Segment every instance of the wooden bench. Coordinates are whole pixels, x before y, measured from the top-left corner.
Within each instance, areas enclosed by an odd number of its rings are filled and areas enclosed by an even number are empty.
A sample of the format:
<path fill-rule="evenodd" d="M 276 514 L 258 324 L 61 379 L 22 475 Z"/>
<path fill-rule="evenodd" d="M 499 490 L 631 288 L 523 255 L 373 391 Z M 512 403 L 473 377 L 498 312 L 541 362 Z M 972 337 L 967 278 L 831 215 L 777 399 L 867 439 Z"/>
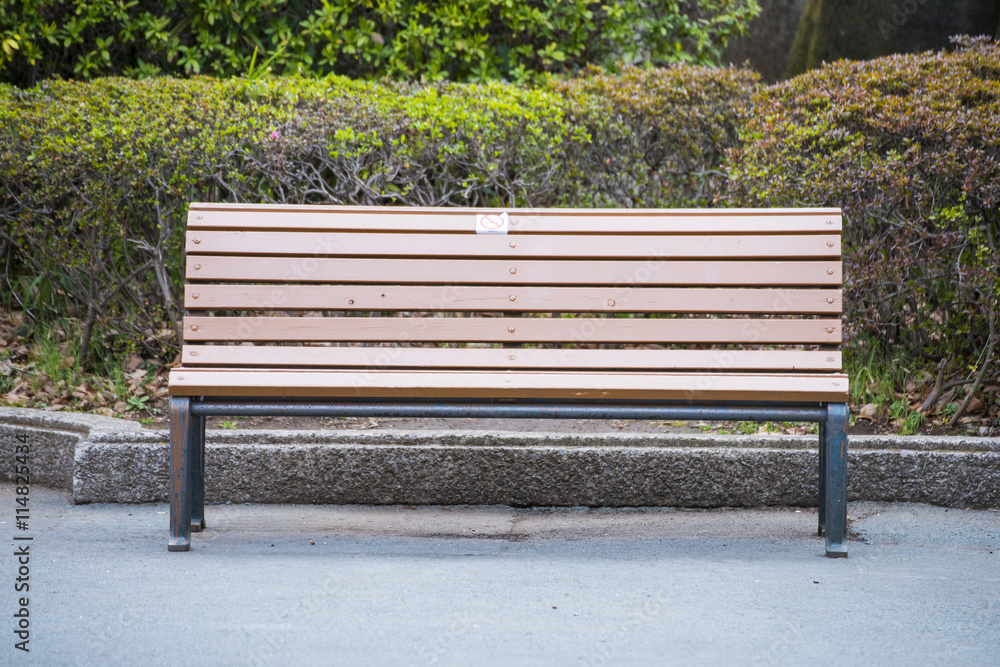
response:
<path fill-rule="evenodd" d="M 191 204 L 188 219 L 183 364 L 169 373 L 172 471 L 170 551 L 188 551 L 191 532 L 204 528 L 204 422 L 208 415 L 291 415 L 742 420 L 819 423 L 819 526 L 829 557 L 846 557 L 846 470 L 848 377 L 841 372 L 841 215 L 837 209 L 751 210 L 512 210 Z"/>

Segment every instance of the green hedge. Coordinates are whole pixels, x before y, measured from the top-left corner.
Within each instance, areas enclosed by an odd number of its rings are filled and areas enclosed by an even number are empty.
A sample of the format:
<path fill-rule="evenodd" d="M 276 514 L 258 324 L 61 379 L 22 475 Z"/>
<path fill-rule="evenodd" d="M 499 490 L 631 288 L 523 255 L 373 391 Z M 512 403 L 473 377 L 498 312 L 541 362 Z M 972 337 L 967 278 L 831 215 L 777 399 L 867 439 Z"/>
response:
<path fill-rule="evenodd" d="M 188 201 L 253 201 L 403 205 L 668 207 L 672 206 L 836 206 L 844 208 L 847 267 L 845 329 L 849 353 L 875 344 L 950 363 L 951 373 L 983 365 L 1000 302 L 1000 47 L 978 40 L 947 52 L 837 63 L 776 86 L 760 88 L 752 71 L 678 66 L 661 69 L 588 70 L 580 77 L 531 88 L 506 84 L 417 84 L 305 78 L 97 80 L 91 83 L 47 82 L 28 90 L 0 85 L 0 253 L 9 268 L 8 306 L 22 302 L 38 322 L 68 315 L 76 319 L 90 350 L 109 350 L 136 340 L 168 358 L 174 348 L 181 277 L 181 236 Z"/>
<path fill-rule="evenodd" d="M 156 352 L 168 353 L 180 319 L 177 298 L 181 281 L 181 235 L 189 201 L 255 201 L 397 205 L 610 206 L 672 206 L 705 202 L 711 175 L 720 173 L 725 146 L 737 132 L 738 105 L 749 102 L 757 77 L 746 70 L 678 67 L 644 70 L 626 67 L 620 79 L 598 69 L 570 82 L 532 89 L 499 83 L 421 85 L 352 81 L 344 78 L 174 79 L 99 79 L 91 83 L 47 82 L 26 91 L 0 85 L 0 240 L 14 256 L 11 298 L 22 302 L 39 322 L 69 314 L 79 319 L 85 349 L 113 349 L 117 343 L 139 340 Z"/>
<path fill-rule="evenodd" d="M 732 149 L 727 203 L 744 206 L 839 206 L 845 210 L 846 256 L 845 334 L 855 347 L 873 339 L 887 348 L 902 346 L 933 360 L 944 360 L 965 372 L 983 363 L 991 332 L 1000 329 L 1000 248 L 1000 47 L 986 39 L 964 40 L 955 51 L 882 58 L 865 62 L 842 61 L 761 91 L 742 131 L 743 145 Z"/>
<path fill-rule="evenodd" d="M 265 67 L 277 74 L 334 73 L 353 77 L 390 76 L 397 79 L 482 81 L 500 77 L 523 82 L 544 73 L 574 72 L 589 63 L 613 66 L 617 63 L 717 63 L 730 37 L 742 34 L 760 10 L 756 0 L 685 0 L 668 2 L 583 0 L 451 0 L 442 3 L 417 0 L 366 1 L 236 0 L 232 2 L 159 0 L 0 0 L 0 80 L 24 86 L 55 76 L 82 79 L 112 75 L 143 77 L 165 74 L 245 75 Z"/>

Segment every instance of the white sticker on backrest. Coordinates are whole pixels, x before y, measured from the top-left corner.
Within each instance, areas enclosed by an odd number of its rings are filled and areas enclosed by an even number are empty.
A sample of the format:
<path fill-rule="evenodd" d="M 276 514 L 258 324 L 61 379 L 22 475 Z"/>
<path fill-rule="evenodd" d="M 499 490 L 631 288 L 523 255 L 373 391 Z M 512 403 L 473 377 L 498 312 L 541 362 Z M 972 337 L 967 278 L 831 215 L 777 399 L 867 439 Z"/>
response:
<path fill-rule="evenodd" d="M 506 212 L 501 213 L 496 213 L 478 214 L 476 220 L 476 234 L 499 234 L 506 235 L 508 232 L 508 216 Z"/>

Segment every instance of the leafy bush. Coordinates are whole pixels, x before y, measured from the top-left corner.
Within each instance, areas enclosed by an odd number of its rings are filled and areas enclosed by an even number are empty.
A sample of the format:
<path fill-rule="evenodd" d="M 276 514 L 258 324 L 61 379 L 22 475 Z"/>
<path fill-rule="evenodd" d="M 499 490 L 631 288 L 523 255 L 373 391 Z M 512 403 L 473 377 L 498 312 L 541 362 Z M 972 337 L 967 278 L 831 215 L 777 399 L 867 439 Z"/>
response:
<path fill-rule="evenodd" d="M 444 79 L 481 81 L 494 78 L 523 81 L 545 72 L 572 72 L 587 64 L 694 62 L 702 64 L 717 63 L 730 37 L 740 35 L 760 10 L 756 0 L 687 0 L 670 2 L 581 0 L 455 0 L 439 3 L 405 0 L 387 2 L 268 0 L 238 0 L 234 2 L 155 0 L 0 0 L 0 79 L 23 87 L 52 76 L 82 79 L 108 75 L 149 76 L 163 73 L 225 76 L 245 74 L 256 68 L 269 67 L 276 73 L 334 73 L 357 77 L 387 75 L 397 78 L 436 80 Z"/>
<path fill-rule="evenodd" d="M 579 197 L 570 203 L 575 206 L 600 207 L 694 207 L 708 205 L 725 183 L 724 163 L 727 149 L 736 143 L 741 113 L 748 109 L 759 77 L 747 69 L 725 69 L 673 67 L 658 69 L 625 68 L 619 75 L 592 69 L 587 76 L 551 84 L 552 89 L 569 101 L 568 113 L 573 125 L 586 128 L 591 138 L 587 149 L 573 156 L 574 173 L 563 175 L 579 179 L 583 187 Z"/>
<path fill-rule="evenodd" d="M 538 85 L 374 82 L 340 78 L 98 79 L 91 83 L 49 81 L 26 91 L 0 84 L 0 259 L 6 267 L 8 307 L 27 306 L 28 321 L 77 317 L 86 353 L 136 341 L 166 355 L 172 351 L 180 315 L 181 237 L 189 201 L 500 206 L 837 206 L 845 209 L 846 351 L 861 361 L 878 349 L 906 350 L 916 371 L 942 359 L 949 379 L 993 378 L 1000 295 L 1000 47 L 987 41 L 966 41 L 955 51 L 834 64 L 785 83 L 759 90 L 753 72 L 678 66 L 661 69 L 586 70 L 577 78 Z"/>
<path fill-rule="evenodd" d="M 741 133 L 744 145 L 732 148 L 727 204 L 745 206 L 838 206 L 844 208 L 846 252 L 845 334 L 851 351 L 874 340 L 886 349 L 901 347 L 929 359 L 943 359 L 953 372 L 983 371 L 991 364 L 1000 299 L 1000 46 L 985 39 L 964 39 L 956 51 L 887 57 L 865 62 L 839 62 L 761 91 Z"/>
<path fill-rule="evenodd" d="M 695 205 L 705 200 L 708 174 L 720 173 L 724 142 L 735 133 L 738 104 L 750 98 L 756 77 L 747 71 L 679 67 L 650 71 L 626 67 L 620 80 L 598 69 L 573 82 L 533 88 L 499 83 L 426 85 L 353 81 L 344 78 L 168 79 L 98 79 L 91 83 L 49 81 L 26 91 L 0 84 L 0 255 L 12 253 L 9 298 L 24 303 L 30 316 L 41 322 L 66 315 L 79 319 L 83 354 L 136 340 L 161 353 L 178 337 L 182 233 L 189 201 L 252 201 L 402 205 L 634 206 Z"/>

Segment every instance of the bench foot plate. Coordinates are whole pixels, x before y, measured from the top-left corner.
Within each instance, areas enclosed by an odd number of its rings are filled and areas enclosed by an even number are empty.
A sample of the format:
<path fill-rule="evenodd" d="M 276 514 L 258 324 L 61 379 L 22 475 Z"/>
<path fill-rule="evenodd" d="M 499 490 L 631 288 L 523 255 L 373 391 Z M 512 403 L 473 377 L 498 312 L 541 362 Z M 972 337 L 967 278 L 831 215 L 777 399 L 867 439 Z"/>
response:
<path fill-rule="evenodd" d="M 179 539 L 171 539 L 168 543 L 168 552 L 173 552 L 190 551 L 190 539 L 177 538 Z"/>
<path fill-rule="evenodd" d="M 826 546 L 826 556 L 829 558 L 848 558 L 848 552 L 845 544 L 835 544 Z"/>

